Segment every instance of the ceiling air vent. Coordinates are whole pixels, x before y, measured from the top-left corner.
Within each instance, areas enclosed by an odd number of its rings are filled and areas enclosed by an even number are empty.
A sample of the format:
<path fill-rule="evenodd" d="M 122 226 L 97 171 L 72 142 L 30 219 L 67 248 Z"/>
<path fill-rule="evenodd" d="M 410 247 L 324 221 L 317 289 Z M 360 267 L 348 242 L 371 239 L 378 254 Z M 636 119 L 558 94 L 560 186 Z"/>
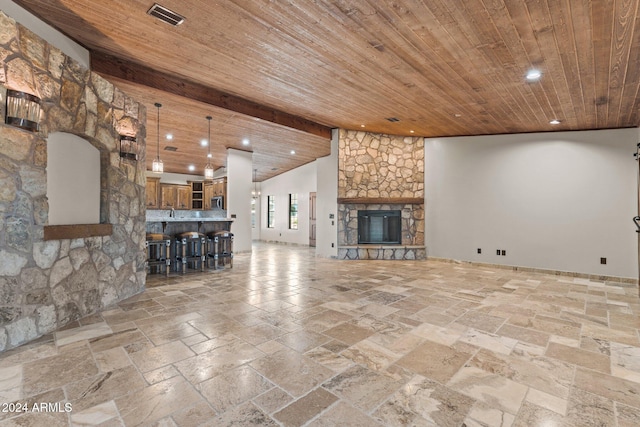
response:
<path fill-rule="evenodd" d="M 185 19 L 184 17 L 156 3 L 146 12 L 150 15 L 153 16 L 162 21 L 174 26 L 180 25 Z"/>
<path fill-rule="evenodd" d="M 174 146 L 165 146 L 164 149 L 166 151 L 170 151 L 174 152 L 178 150 L 178 148 Z"/>
<path fill-rule="evenodd" d="M 385 119 L 391 122 L 397 122 L 401 121 L 397 118 L 393 117 L 390 117 Z"/>

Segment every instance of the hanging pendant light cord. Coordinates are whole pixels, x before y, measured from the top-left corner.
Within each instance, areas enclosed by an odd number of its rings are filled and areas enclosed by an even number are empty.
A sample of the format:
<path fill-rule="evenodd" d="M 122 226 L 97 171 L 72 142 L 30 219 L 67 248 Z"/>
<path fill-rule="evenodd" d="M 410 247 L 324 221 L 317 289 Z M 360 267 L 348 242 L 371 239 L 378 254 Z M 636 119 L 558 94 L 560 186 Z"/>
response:
<path fill-rule="evenodd" d="M 159 154 L 159 140 L 160 128 L 159 124 L 160 116 L 160 107 L 163 106 L 159 103 L 158 103 L 153 104 L 157 107 L 157 160 L 159 160 L 160 159 Z"/>
<path fill-rule="evenodd" d="M 211 122 L 212 118 L 211 116 L 207 116 L 206 118 L 208 121 L 208 159 L 207 164 L 210 164 L 211 155 L 211 148 L 210 150 L 211 144 Z"/>

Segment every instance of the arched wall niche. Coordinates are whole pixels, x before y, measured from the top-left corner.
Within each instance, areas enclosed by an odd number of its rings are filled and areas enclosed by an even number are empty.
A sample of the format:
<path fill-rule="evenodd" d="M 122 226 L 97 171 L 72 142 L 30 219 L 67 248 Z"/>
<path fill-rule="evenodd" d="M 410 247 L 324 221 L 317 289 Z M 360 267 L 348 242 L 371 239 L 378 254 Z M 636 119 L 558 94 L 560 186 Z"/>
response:
<path fill-rule="evenodd" d="M 43 109 L 39 132 L 34 133 L 0 123 L 0 260 L 0 304 L 3 308 L 0 318 L 0 352 L 42 336 L 82 317 L 95 313 L 119 301 L 142 291 L 145 284 L 145 133 L 146 113 L 144 107 L 97 74 L 93 73 L 0 11 L 0 48 L 7 51 L 0 68 L 0 98 L 7 88 L 26 91 L 41 97 Z M 47 137 L 59 132 L 72 134 L 84 139 L 100 151 L 100 224 L 49 225 L 47 191 Z M 119 154 L 119 134 L 136 135 L 141 148 L 138 162 L 122 161 Z"/>
<path fill-rule="evenodd" d="M 75 135 L 62 132 L 49 133 L 47 141 L 47 166 L 46 170 L 47 188 L 47 196 L 49 208 L 48 219 L 48 225 L 97 224 L 101 223 L 100 212 L 101 207 L 100 198 L 100 190 L 101 186 L 100 177 L 101 164 L 100 159 L 100 151 L 86 140 Z"/>

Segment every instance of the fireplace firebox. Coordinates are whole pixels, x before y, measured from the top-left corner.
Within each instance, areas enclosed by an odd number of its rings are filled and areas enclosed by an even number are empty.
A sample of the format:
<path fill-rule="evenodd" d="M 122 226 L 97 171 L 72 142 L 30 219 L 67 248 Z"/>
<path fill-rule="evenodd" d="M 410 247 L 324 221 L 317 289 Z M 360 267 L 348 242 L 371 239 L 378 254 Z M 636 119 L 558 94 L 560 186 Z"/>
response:
<path fill-rule="evenodd" d="M 358 244 L 401 244 L 401 210 L 358 210 Z"/>

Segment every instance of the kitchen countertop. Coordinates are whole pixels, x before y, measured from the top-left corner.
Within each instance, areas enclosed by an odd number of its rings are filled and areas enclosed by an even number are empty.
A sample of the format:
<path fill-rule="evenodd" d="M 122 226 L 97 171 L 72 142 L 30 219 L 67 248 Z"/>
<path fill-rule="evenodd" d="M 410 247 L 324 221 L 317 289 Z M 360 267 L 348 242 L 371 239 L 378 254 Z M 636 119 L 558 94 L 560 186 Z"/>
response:
<path fill-rule="evenodd" d="M 231 222 L 235 220 L 231 218 L 198 218 L 188 217 L 184 218 L 176 217 L 168 217 L 170 218 L 152 219 L 148 219 L 145 221 L 149 223 L 166 222 Z"/>

